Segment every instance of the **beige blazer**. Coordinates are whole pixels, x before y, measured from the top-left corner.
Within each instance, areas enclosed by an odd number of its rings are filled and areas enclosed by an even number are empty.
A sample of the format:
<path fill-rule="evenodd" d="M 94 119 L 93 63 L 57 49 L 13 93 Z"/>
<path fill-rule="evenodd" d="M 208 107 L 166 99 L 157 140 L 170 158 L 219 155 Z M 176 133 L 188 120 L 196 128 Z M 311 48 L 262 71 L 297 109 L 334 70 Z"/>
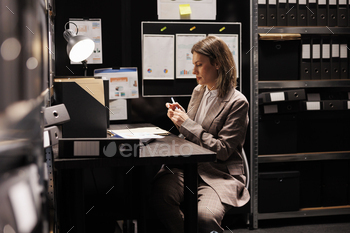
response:
<path fill-rule="evenodd" d="M 218 98 L 217 102 L 208 111 L 206 116 L 201 125 L 194 121 L 198 109 L 205 90 L 200 84 L 194 90 L 188 108 L 187 113 L 189 117 L 181 126 L 179 130 L 187 139 L 201 146 L 217 153 L 217 157 L 215 162 L 200 163 L 198 166 L 198 173 L 203 180 L 215 190 L 223 203 L 233 206 L 238 207 L 242 206 L 248 202 L 250 198 L 249 192 L 245 187 L 245 179 L 242 155 L 242 150 L 249 121 L 248 114 L 249 105 L 244 95 L 234 88 L 232 86 L 224 98 Z"/>

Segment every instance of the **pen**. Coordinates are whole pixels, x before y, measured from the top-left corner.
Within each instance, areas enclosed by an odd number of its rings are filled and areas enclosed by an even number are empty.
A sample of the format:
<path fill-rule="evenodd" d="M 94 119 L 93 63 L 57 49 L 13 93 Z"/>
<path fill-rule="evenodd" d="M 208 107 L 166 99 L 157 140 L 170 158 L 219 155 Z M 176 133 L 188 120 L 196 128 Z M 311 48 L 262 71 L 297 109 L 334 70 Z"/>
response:
<path fill-rule="evenodd" d="M 176 104 L 176 103 L 173 97 L 171 97 L 172 103 L 175 104 Z M 175 108 L 178 109 L 178 107 Z"/>

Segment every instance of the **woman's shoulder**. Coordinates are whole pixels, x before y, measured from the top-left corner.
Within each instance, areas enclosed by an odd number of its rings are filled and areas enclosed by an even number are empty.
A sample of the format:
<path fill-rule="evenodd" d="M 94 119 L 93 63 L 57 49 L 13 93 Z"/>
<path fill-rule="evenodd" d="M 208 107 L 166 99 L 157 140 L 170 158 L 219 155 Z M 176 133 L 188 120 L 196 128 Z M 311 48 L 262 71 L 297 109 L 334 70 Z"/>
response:
<path fill-rule="evenodd" d="M 240 90 L 234 89 L 234 92 L 231 98 L 230 102 L 232 102 L 240 104 L 248 105 L 248 101 L 244 94 L 239 91 Z"/>

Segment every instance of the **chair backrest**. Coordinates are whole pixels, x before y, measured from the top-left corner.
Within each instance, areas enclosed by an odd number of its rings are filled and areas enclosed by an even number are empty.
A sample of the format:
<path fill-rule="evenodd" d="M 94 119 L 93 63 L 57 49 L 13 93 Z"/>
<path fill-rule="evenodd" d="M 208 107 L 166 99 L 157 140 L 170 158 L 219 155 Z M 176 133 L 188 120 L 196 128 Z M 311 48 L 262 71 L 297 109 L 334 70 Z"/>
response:
<path fill-rule="evenodd" d="M 244 148 L 242 148 L 242 156 L 244 167 L 244 168 L 246 175 L 246 185 L 245 185 L 248 190 L 249 187 L 250 177 L 250 173 L 248 161 L 245 153 Z"/>

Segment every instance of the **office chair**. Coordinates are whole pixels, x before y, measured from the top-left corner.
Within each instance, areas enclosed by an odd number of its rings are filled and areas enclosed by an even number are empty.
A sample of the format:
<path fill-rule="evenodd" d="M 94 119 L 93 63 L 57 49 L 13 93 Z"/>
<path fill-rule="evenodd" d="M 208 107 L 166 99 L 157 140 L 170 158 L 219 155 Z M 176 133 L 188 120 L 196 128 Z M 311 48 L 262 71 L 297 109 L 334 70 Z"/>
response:
<path fill-rule="evenodd" d="M 246 182 L 245 186 L 248 190 L 249 187 L 250 181 L 250 174 L 249 165 L 245 152 L 243 147 L 242 149 L 242 157 L 244 165 L 244 170 L 246 174 Z"/>

